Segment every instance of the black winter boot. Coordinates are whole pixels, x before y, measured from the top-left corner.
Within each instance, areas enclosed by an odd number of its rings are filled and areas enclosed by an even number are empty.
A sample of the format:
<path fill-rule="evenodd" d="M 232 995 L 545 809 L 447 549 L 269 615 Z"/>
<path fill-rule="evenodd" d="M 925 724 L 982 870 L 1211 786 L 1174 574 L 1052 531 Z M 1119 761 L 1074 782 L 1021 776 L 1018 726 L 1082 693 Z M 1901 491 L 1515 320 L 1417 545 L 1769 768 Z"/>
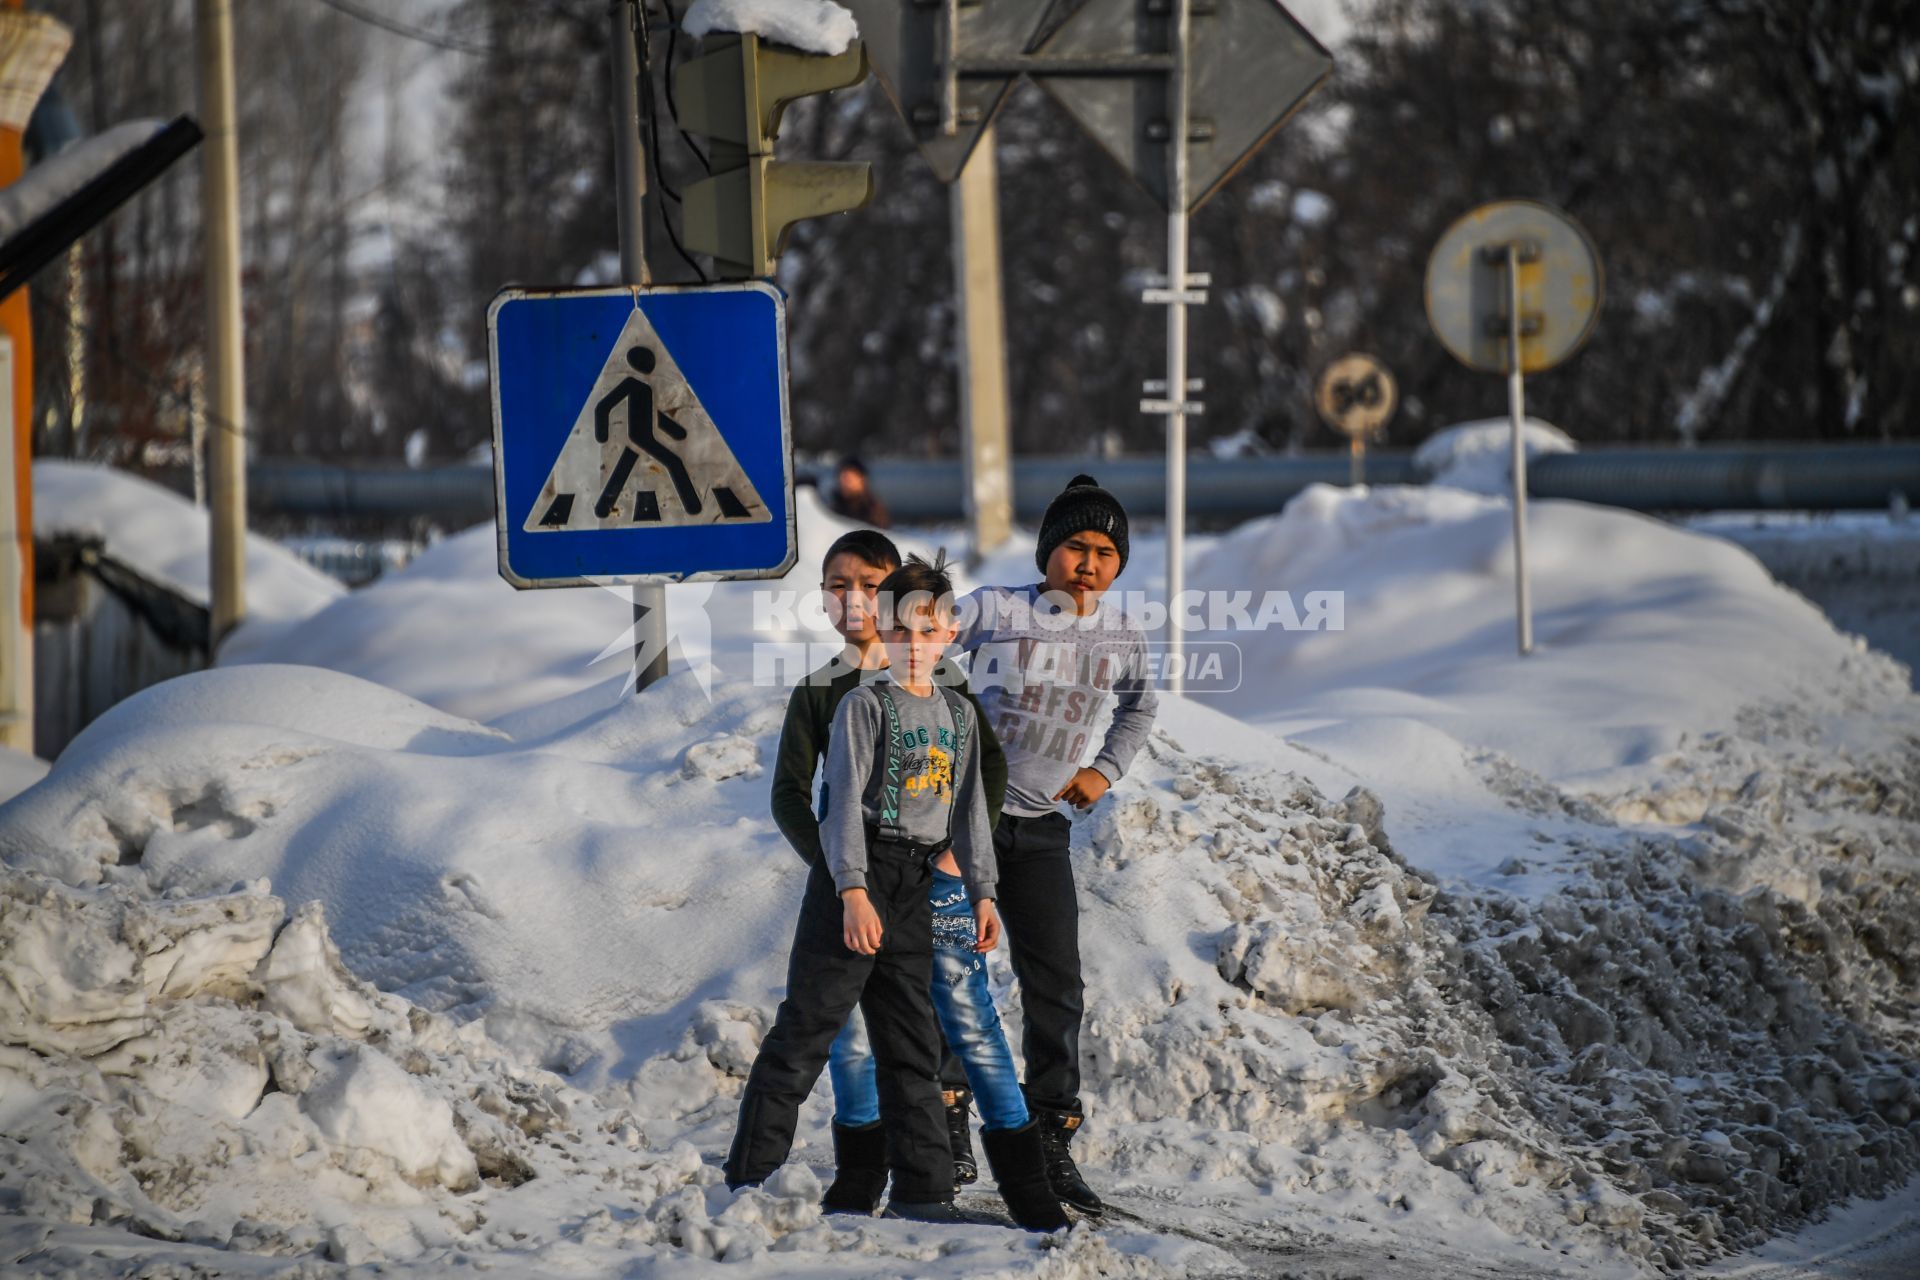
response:
<path fill-rule="evenodd" d="M 958 1186 L 974 1183 L 978 1178 L 978 1169 L 971 1143 L 970 1113 L 971 1091 L 964 1087 L 943 1089 L 949 1141 L 954 1165 L 954 1183 Z"/>
<path fill-rule="evenodd" d="M 977 1220 L 957 1208 L 951 1201 L 904 1202 L 896 1199 L 889 1201 L 883 1217 L 929 1223 L 952 1224 L 973 1224 Z"/>
<path fill-rule="evenodd" d="M 1062 1203 L 1084 1214 L 1098 1215 L 1104 1212 L 1106 1206 L 1082 1177 L 1069 1151 L 1069 1143 L 1084 1119 L 1080 1114 L 1045 1108 L 1030 1108 L 1035 1111 L 1044 1153 L 1046 1175 L 1054 1193 Z"/>
<path fill-rule="evenodd" d="M 837 1175 L 823 1197 L 822 1210 L 828 1213 L 844 1213 L 872 1216 L 877 1208 L 888 1179 L 885 1137 L 880 1122 L 860 1127 L 832 1126 Z"/>
<path fill-rule="evenodd" d="M 1010 1214 L 1018 1225 L 1029 1230 L 1050 1232 L 1070 1226 L 1069 1220 L 1049 1182 L 1044 1150 L 1037 1121 L 1031 1121 L 1026 1125 L 1012 1130 L 982 1130 L 981 1138 L 988 1162 Z"/>

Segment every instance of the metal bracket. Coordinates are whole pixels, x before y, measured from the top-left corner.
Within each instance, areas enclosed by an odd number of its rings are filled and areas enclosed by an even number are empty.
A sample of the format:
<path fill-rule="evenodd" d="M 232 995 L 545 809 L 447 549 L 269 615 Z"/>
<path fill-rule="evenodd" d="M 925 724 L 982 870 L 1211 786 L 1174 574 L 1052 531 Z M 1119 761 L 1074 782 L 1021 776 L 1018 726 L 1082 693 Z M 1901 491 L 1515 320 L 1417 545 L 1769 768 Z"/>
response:
<path fill-rule="evenodd" d="M 1207 291 L 1203 289 L 1171 289 L 1163 287 L 1150 287 L 1142 290 L 1141 298 L 1144 303 L 1169 305 L 1176 304 L 1198 306 L 1205 305 L 1208 299 Z"/>
<path fill-rule="evenodd" d="M 1544 330 L 1544 317 L 1538 312 L 1523 312 L 1520 319 L 1520 331 L 1523 338 L 1538 337 Z M 1484 324 L 1484 332 L 1488 338 L 1505 339 L 1509 335 L 1509 321 L 1506 315 L 1487 317 Z"/>
<path fill-rule="evenodd" d="M 1204 403 L 1197 401 L 1185 401 L 1177 404 L 1167 399 L 1148 398 L 1140 400 L 1140 411 L 1147 414 L 1162 415 L 1170 415 L 1177 412 L 1189 415 L 1204 415 Z"/>
<path fill-rule="evenodd" d="M 1186 272 L 1185 283 L 1187 287 L 1205 288 L 1211 284 L 1210 272 Z M 1148 287 L 1162 288 L 1170 284 L 1165 274 L 1149 273 L 1140 277 Z"/>
<path fill-rule="evenodd" d="M 1149 396 L 1165 396 L 1167 389 L 1167 381 L 1163 378 L 1145 380 L 1142 385 L 1142 393 Z M 1196 377 L 1187 379 L 1187 389 L 1190 394 L 1205 392 L 1205 379 Z"/>
<path fill-rule="evenodd" d="M 1519 261 L 1523 264 L 1536 263 L 1542 258 L 1543 246 L 1537 238 L 1524 237 L 1510 243 L 1490 244 L 1483 246 L 1481 251 L 1483 259 L 1496 265 L 1502 266 L 1506 263 L 1509 247 L 1517 249 Z"/>

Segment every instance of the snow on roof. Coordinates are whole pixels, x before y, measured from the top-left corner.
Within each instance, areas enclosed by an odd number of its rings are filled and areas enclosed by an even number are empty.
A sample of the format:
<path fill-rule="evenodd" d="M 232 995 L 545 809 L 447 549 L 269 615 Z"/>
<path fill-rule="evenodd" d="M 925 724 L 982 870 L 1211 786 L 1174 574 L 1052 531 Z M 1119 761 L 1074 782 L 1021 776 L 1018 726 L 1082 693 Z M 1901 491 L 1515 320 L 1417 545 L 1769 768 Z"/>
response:
<path fill-rule="evenodd" d="M 170 490 L 132 474 L 101 465 L 42 458 L 33 463 L 33 512 L 35 537 L 49 538 L 59 534 L 88 534 L 103 537 L 107 552 L 153 580 L 175 587 L 182 596 L 204 605 L 209 603 L 210 558 L 207 511 Z M 309 615 L 347 592 L 345 587 L 269 539 L 249 533 L 246 554 L 246 589 L 248 617 L 262 622 L 283 624 Z"/>
<path fill-rule="evenodd" d="M 696 39 L 711 33 L 751 33 L 813 54 L 834 55 L 842 53 L 858 36 L 857 22 L 849 11 L 830 0 L 695 0 L 682 22 L 682 29 Z"/>

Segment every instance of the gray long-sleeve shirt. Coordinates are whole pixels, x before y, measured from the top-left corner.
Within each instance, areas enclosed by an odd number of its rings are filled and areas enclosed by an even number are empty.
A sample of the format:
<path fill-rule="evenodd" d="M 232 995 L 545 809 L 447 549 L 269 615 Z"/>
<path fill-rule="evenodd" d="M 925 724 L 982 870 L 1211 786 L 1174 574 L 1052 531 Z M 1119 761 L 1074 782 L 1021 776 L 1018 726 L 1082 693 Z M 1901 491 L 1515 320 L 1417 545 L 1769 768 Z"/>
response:
<path fill-rule="evenodd" d="M 1145 672 L 1146 644 L 1143 632 L 1111 599 L 1103 597 L 1085 618 L 1062 610 L 1043 598 L 1040 583 L 1020 588 L 984 586 L 963 599 L 957 648 L 973 654 L 969 683 L 1005 753 L 1009 774 L 1002 811 L 1031 817 L 1056 811 L 1055 795 L 1069 782 L 1092 746 L 1097 720 L 1111 702 L 1112 719 L 1090 764 L 1111 782 L 1118 781 L 1149 736 L 1158 703 Z"/>
<path fill-rule="evenodd" d="M 980 769 L 979 728 L 971 705 L 961 698 L 962 725 L 957 725 L 946 694 L 936 688 L 921 697 L 886 677 L 899 722 L 889 726 L 880 694 L 872 684 L 850 690 L 837 707 L 830 732 L 825 774 L 828 809 L 819 827 L 827 865 L 838 891 L 864 886 L 867 867 L 866 823 L 891 827 L 915 842 L 933 843 L 952 835 L 953 849 L 973 902 L 996 897 L 997 868 Z M 889 770 L 889 745 L 897 768 Z"/>

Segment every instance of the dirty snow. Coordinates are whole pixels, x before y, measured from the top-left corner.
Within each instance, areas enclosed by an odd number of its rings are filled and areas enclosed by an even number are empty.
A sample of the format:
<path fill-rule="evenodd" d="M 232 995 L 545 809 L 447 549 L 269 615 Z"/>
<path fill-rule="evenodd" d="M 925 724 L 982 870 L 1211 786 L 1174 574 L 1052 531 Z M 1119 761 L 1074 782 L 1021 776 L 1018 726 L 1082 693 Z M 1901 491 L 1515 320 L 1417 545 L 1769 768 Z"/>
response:
<path fill-rule="evenodd" d="M 784 694 L 750 682 L 751 586 L 707 587 L 715 626 L 687 651 L 711 664 L 622 699 L 623 657 L 594 666 L 628 611 L 610 592 L 513 593 L 498 581 L 483 529 L 319 614 L 298 640 L 352 673 L 265 661 L 190 675 L 129 699 L 77 737 L 45 780 L 2 807 L 0 1130 L 25 1142 L 0 1145 L 0 1262 L 37 1273 L 110 1273 L 158 1257 L 240 1275 L 246 1254 L 404 1264 L 424 1275 L 478 1260 L 521 1274 L 687 1273 L 700 1257 L 742 1262 L 744 1275 L 1632 1275 L 1698 1268 L 1802 1226 L 1857 1198 L 1907 1188 L 1920 1154 L 1920 1053 L 1913 901 L 1920 864 L 1920 709 L 1903 668 L 1837 632 L 1736 548 L 1629 514 L 1538 502 L 1540 654 L 1513 656 L 1503 506 L 1455 488 L 1307 492 L 1284 512 L 1202 546 L 1188 585 L 1347 590 L 1346 632 L 1247 636 L 1249 680 L 1233 701 L 1170 700 L 1133 773 L 1074 828 L 1089 979 L 1085 1164 L 1131 1217 L 1051 1243 L 1003 1230 L 821 1220 L 812 1206 L 828 1157 L 825 1104 L 806 1110 L 795 1162 L 770 1189 L 731 1196 L 715 1185 L 742 1079 L 778 996 L 801 871 L 764 809 Z M 803 504 L 801 582 L 839 525 Z M 1911 1188 L 1870 1217 L 1880 1224 L 1920 1221 Z M 1018 580 L 1018 545 L 981 570 Z M 1010 1015 L 1020 999 L 998 957 L 994 980 Z M 1155 573 L 1149 533 L 1128 576 Z"/>

